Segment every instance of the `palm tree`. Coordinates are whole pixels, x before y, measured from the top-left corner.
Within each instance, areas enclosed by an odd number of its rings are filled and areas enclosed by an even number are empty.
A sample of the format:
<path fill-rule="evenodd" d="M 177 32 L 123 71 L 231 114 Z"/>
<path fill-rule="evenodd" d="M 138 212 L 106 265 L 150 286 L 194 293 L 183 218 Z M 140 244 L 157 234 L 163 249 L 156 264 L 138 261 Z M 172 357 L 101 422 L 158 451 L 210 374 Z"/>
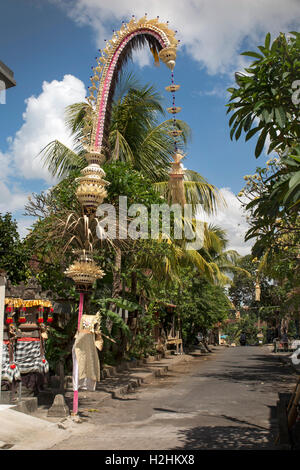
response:
<path fill-rule="evenodd" d="M 133 76 L 129 75 L 120 81 L 115 93 L 112 107 L 110 129 L 108 140 L 110 148 L 108 155 L 108 162 L 117 160 L 130 162 L 133 168 L 140 171 L 152 181 L 156 190 L 168 200 L 168 183 L 171 158 L 174 153 L 174 142 L 168 133 L 173 127 L 173 120 L 168 119 L 160 123 L 160 118 L 165 116 L 162 104 L 162 99 L 151 85 L 140 85 Z M 86 125 L 89 125 L 93 111 L 88 102 L 69 105 L 66 110 L 66 123 L 74 138 L 74 149 L 69 148 L 57 140 L 51 142 L 40 152 L 45 164 L 53 177 L 64 178 L 73 170 L 80 170 L 86 166 L 85 151 L 80 142 Z M 207 213 L 214 213 L 219 204 L 225 204 L 215 187 L 207 182 L 199 173 L 186 169 L 184 177 L 184 186 L 186 202 L 194 205 L 199 202 Z M 190 128 L 186 123 L 180 120 L 176 120 L 176 125 L 182 133 L 177 144 L 178 149 L 182 151 L 190 136 Z"/>
<path fill-rule="evenodd" d="M 241 272 L 250 277 L 249 272 L 239 266 L 240 256 L 236 250 L 227 250 L 228 240 L 226 236 L 226 232 L 217 225 L 209 224 L 205 223 L 204 245 L 200 252 L 205 260 L 208 262 L 212 269 L 215 269 L 217 275 L 216 279 L 221 285 L 231 284 L 232 281 L 229 275 L 234 273 Z"/>
<path fill-rule="evenodd" d="M 107 141 L 109 143 L 108 162 L 118 160 L 130 163 L 134 169 L 138 170 L 152 181 L 155 189 L 168 201 L 168 183 L 171 158 L 174 153 L 174 142 L 168 133 L 173 127 L 173 120 L 165 120 L 160 123 L 160 118 L 165 116 L 161 102 L 161 98 L 151 85 L 141 86 L 132 75 L 123 80 L 120 81 L 115 93 L 111 114 L 110 132 Z M 44 162 L 53 176 L 63 178 L 67 176 L 74 170 L 80 170 L 86 166 L 85 150 L 81 143 L 86 128 L 91 125 L 93 110 L 89 103 L 76 103 L 66 108 L 66 123 L 74 138 L 74 148 L 70 149 L 57 140 L 49 143 L 41 152 Z M 216 264 L 195 250 L 186 250 L 184 240 L 180 243 L 170 239 L 169 243 L 171 248 L 163 257 L 159 266 L 154 263 L 155 259 L 140 252 L 136 268 L 144 267 L 150 269 L 154 276 L 159 278 L 161 274 L 164 278 L 175 279 L 177 275 L 176 264 L 180 262 L 194 267 L 213 282 L 216 278 L 221 283 L 221 273 Z M 184 186 L 186 202 L 194 205 L 200 202 L 207 213 L 213 213 L 216 209 L 221 200 L 215 187 L 211 185 L 197 172 L 186 170 L 184 177 Z M 115 244 L 115 264 L 113 272 L 113 298 L 118 294 L 120 281 L 122 258 L 122 251 L 120 246 Z M 182 132 L 177 147 L 182 151 L 190 135 L 190 129 L 184 121 L 177 120 L 176 125 Z"/>

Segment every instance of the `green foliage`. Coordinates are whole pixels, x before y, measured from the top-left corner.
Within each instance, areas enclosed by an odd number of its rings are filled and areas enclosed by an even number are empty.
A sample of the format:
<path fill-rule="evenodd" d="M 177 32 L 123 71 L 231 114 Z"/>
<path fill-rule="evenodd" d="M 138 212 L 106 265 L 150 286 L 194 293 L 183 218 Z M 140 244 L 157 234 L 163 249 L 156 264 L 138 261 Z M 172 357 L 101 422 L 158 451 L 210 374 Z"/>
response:
<path fill-rule="evenodd" d="M 150 180 L 140 172 L 134 169 L 130 163 L 120 162 L 113 162 L 111 163 L 106 163 L 103 167 L 106 173 L 106 178 L 110 183 L 107 189 L 108 195 L 106 199 L 107 202 L 113 204 L 118 208 L 118 202 L 119 196 L 126 196 L 127 198 L 128 206 L 135 203 L 144 204 L 147 208 L 151 208 L 151 204 L 157 204 L 162 203 L 162 200 L 153 188 Z"/>
<path fill-rule="evenodd" d="M 167 177 L 167 171 L 170 167 L 170 158 L 174 149 L 173 139 L 167 133 L 171 128 L 173 124 L 173 120 L 160 121 L 164 116 L 164 110 L 162 104 L 162 98 L 151 85 L 141 85 L 131 76 L 124 79 L 121 87 L 119 87 L 119 93 L 116 93 L 112 108 L 111 119 L 111 125 L 109 137 L 110 146 L 113 150 L 112 155 L 113 160 L 119 160 L 133 163 L 134 168 L 146 175 L 153 181 L 165 180 Z M 188 139 L 190 131 L 186 123 L 182 121 L 178 120 L 176 124 L 179 129 L 183 130 L 183 133 L 180 145 L 184 145 Z"/>
<path fill-rule="evenodd" d="M 260 155 L 268 138 L 270 139 L 268 154 L 273 150 L 280 152 L 285 151 L 287 147 L 292 147 L 295 141 L 300 139 L 299 118 L 299 106 L 293 102 L 292 97 L 294 92 L 293 83 L 299 79 L 300 65 L 299 57 L 300 49 L 300 33 L 293 33 L 288 37 L 281 33 L 271 44 L 269 32 L 263 46 L 258 46 L 259 52 L 248 51 L 241 54 L 257 59 L 244 71 L 247 73 L 236 73 L 237 88 L 228 88 L 231 95 L 227 112 L 233 112 L 229 121 L 231 129 L 230 136 L 232 140 L 234 135 L 237 141 L 243 131 L 246 135 L 246 141 L 258 134 L 255 152 L 256 159 Z"/>
<path fill-rule="evenodd" d="M 260 257 L 267 247 L 269 251 L 278 252 L 284 248 L 285 244 L 291 245 L 294 238 L 295 248 L 299 245 L 299 235 L 300 235 L 298 214 L 300 205 L 300 163 L 290 156 L 281 157 L 281 159 L 268 160 L 266 168 L 257 167 L 255 175 L 247 177 L 248 181 L 241 193 L 249 199 L 249 202 L 243 204 L 251 216 L 250 221 L 251 226 L 246 235 L 246 241 L 255 238 L 254 255 Z M 300 154 L 300 149 L 296 148 L 294 158 Z"/>
<path fill-rule="evenodd" d="M 94 298 L 93 303 L 99 307 L 99 311 L 101 315 L 101 328 L 105 335 L 114 338 L 119 334 L 120 330 L 128 340 L 132 336 L 129 328 L 124 321 L 116 312 L 112 311 L 109 307 L 113 302 L 118 308 L 122 308 L 125 310 L 129 305 L 132 309 L 134 305 L 133 303 L 121 298 L 116 299 L 107 298 L 95 299 Z"/>
<path fill-rule="evenodd" d="M 67 323 L 62 327 L 57 326 L 53 327 L 48 327 L 48 338 L 46 342 L 45 348 L 45 352 L 50 368 L 51 372 L 56 372 L 57 367 L 59 362 L 63 362 L 64 366 L 65 374 L 71 373 L 72 369 L 72 347 L 77 326 L 78 316 L 78 309 L 73 309 L 71 316 Z"/>
<path fill-rule="evenodd" d="M 299 53 L 300 49 L 300 33 L 294 32 L 287 36 L 281 33 L 271 44 L 271 36 L 267 34 L 264 45 L 258 47 L 259 52 L 247 51 L 243 54 L 257 59 L 246 70 L 246 74 L 235 74 L 238 87 L 229 89 L 231 96 L 227 112 L 233 112 L 229 120 L 231 138 L 239 138 L 243 130 L 246 135 L 246 141 L 258 136 L 255 151 L 256 158 L 260 155 L 268 139 L 269 140 L 268 153 L 275 150 L 279 155 L 279 159 L 268 160 L 265 168 L 257 167 L 255 175 L 246 175 L 247 184 L 239 194 L 243 198 L 241 202 L 249 214 L 248 219 L 250 227 L 244 240 L 254 240 L 253 255 L 261 260 L 261 265 L 273 264 L 272 275 L 276 279 L 283 279 L 281 271 L 285 271 L 286 279 L 290 278 L 289 270 L 294 273 L 295 281 L 294 287 L 288 282 L 290 289 L 297 286 L 297 279 L 299 279 L 298 256 L 300 244 L 299 210 L 300 204 L 300 158 L 299 93 L 297 89 L 300 69 Z M 280 253 L 287 269 L 279 261 Z"/>
<path fill-rule="evenodd" d="M 156 353 L 154 342 L 154 338 L 152 334 L 154 326 L 156 322 L 151 312 L 144 312 L 138 319 L 138 330 L 127 354 L 130 358 L 134 357 L 140 359 L 149 355 Z"/>
<path fill-rule="evenodd" d="M 187 344 L 193 343 L 194 338 L 198 331 L 202 331 L 204 334 L 215 325 L 228 317 L 231 308 L 231 304 L 225 293 L 225 290 L 221 286 L 215 285 L 205 279 L 194 269 L 179 267 L 180 275 L 179 281 L 174 283 L 167 288 L 169 289 L 164 289 L 163 285 L 159 285 L 153 294 L 157 302 L 171 303 L 176 305 L 176 311 L 180 316 L 184 342 Z"/>
<path fill-rule="evenodd" d="M 242 273 L 236 273 L 233 278 L 233 283 L 229 290 L 229 295 L 234 305 L 239 312 L 247 311 L 253 319 L 264 321 L 270 326 L 279 326 L 281 319 L 293 315 L 292 303 L 289 299 L 288 294 L 294 284 L 295 276 L 295 269 L 291 270 L 286 264 L 280 255 L 272 260 L 272 263 L 264 266 L 260 265 L 257 259 L 252 257 L 251 255 L 247 255 L 240 260 L 240 265 L 246 269 L 251 275 L 251 277 L 246 276 Z M 256 280 L 258 280 L 260 288 L 260 301 L 255 300 L 255 288 Z"/>
<path fill-rule="evenodd" d="M 242 191 L 238 195 L 242 198 L 241 203 L 248 212 L 248 222 L 250 226 L 245 238 L 247 240 L 254 239 L 255 242 L 252 251 L 254 256 L 261 259 L 263 264 L 270 263 L 272 258 L 276 259 L 275 265 L 278 265 L 278 257 L 280 254 L 285 261 L 286 266 L 290 266 L 294 263 L 293 269 L 296 267 L 300 244 L 300 228 L 298 212 L 299 210 L 299 204 L 293 202 L 298 198 L 297 191 L 297 182 L 299 172 L 297 166 L 291 166 L 282 163 L 283 158 L 279 159 L 274 158 L 268 161 L 265 168 L 257 167 L 255 175 L 245 175 L 246 184 Z M 296 182 L 289 187 L 294 178 Z M 292 160 L 288 157 L 283 160 Z M 276 279 L 278 276 L 273 273 Z"/>
<path fill-rule="evenodd" d="M 115 94 L 111 112 L 111 119 L 108 139 L 111 152 L 106 156 L 110 163 L 117 160 L 128 163 L 135 169 L 140 171 L 152 181 L 159 181 L 167 179 L 170 166 L 170 160 L 174 150 L 173 139 L 166 133 L 173 128 L 173 120 L 160 121 L 164 118 L 164 110 L 162 104 L 162 98 L 151 85 L 141 85 L 134 77 L 122 78 Z M 41 152 L 44 162 L 53 176 L 66 177 L 71 171 L 85 167 L 84 150 L 81 145 L 75 145 L 75 151 L 56 140 L 47 145 Z M 74 144 L 83 136 L 83 129 L 92 114 L 92 108 L 85 102 L 72 104 L 66 110 L 66 118 L 67 124 L 74 138 Z M 178 145 L 183 148 L 189 138 L 190 130 L 187 124 L 177 119 L 177 127 L 183 131 Z"/>
<path fill-rule="evenodd" d="M 205 277 L 213 282 L 217 277 L 220 283 L 227 279 L 221 272 L 234 266 L 235 254 L 229 252 L 221 258 L 225 245 L 216 241 L 220 234 L 216 232 L 207 245 L 205 254 L 185 250 L 184 243 L 176 243 L 170 238 L 166 240 L 135 240 L 117 241 L 114 247 L 107 244 L 93 246 L 94 259 L 106 272 L 105 279 L 96 282 L 91 308 L 98 307 L 102 316 L 102 330 L 105 336 L 102 360 L 111 362 L 127 356 L 140 357 L 154 350 L 152 332 L 155 321 L 150 309 L 147 314 L 140 306 L 141 298 L 148 305 L 157 300 L 177 303 L 181 315 L 183 331 L 187 342 L 192 342 L 194 331 L 208 329 L 227 316 L 230 305 L 223 288 L 201 278 Z M 173 140 L 166 134 L 172 125 L 170 120 L 160 123 L 163 113 L 160 98 L 152 87 L 133 86 L 129 83 L 120 95 L 116 94 L 113 105 L 109 141 L 111 152 L 104 167 L 109 185 L 105 202 L 114 204 L 117 209 L 120 195 L 128 197 L 128 205 L 135 203 L 143 204 L 149 209 L 151 205 L 164 203 L 166 199 L 153 187 L 153 181 L 167 185 L 170 158 L 174 151 Z M 72 242 L 64 253 L 68 233 L 57 230 L 62 220 L 66 220 L 71 210 L 74 215 L 74 227 L 81 214 L 75 195 L 76 184 L 74 180 L 85 163 L 83 159 L 84 151 L 79 145 L 74 152 L 55 141 L 44 149 L 45 162 L 53 175 L 68 176 L 52 189 L 50 194 L 32 201 L 28 208 L 28 212 L 40 211 L 39 219 L 34 226 L 28 242 L 35 251 L 39 262 L 38 275 L 42 284 L 61 295 L 75 296 L 71 289 L 72 283 L 65 280 L 63 272 L 72 260 L 72 250 L 75 246 Z M 189 202 L 202 202 L 207 211 L 213 211 L 217 205 L 217 190 L 194 172 L 187 172 L 186 190 Z M 68 124 L 75 138 L 81 137 L 84 124 L 90 115 L 89 104 L 72 104 L 67 113 Z M 130 329 L 123 319 L 114 311 L 114 307 L 129 311 L 129 316 L 137 319 L 137 328 Z M 180 146 L 184 147 L 189 134 L 188 127 L 179 120 L 176 125 L 183 130 Z M 214 237 L 214 250 L 209 251 L 212 243 Z M 114 339 L 116 343 L 111 342 L 108 338 Z"/>
<path fill-rule="evenodd" d="M 29 262 L 30 254 L 24 242 L 21 241 L 17 228 L 17 222 L 12 219 L 12 215 L 9 213 L 3 214 L 5 215 L 0 214 L 0 268 L 5 271 L 9 280 L 14 284 L 18 284 L 23 281 L 26 281 L 30 276 L 30 271 L 28 263 Z"/>
<path fill-rule="evenodd" d="M 224 323 L 222 329 L 222 333 L 229 336 L 225 339 L 229 343 L 234 343 L 239 344 L 239 340 L 242 333 L 246 334 L 247 345 L 257 345 L 258 341 L 257 334 L 262 333 L 265 339 L 266 328 L 262 327 L 258 328 L 257 323 L 257 317 L 253 314 L 246 314 L 242 312 L 241 319 L 235 322 Z"/>
<path fill-rule="evenodd" d="M 273 204 L 273 216 L 275 216 L 282 212 L 288 213 L 292 215 L 299 211 L 300 205 L 300 145 L 297 145 L 292 149 L 293 155 L 282 155 L 279 162 L 277 172 L 268 179 L 268 193 Z M 261 201 L 258 201 L 255 205 L 257 214 L 263 214 L 263 206 Z"/>
<path fill-rule="evenodd" d="M 141 311 L 142 309 L 140 305 L 136 303 L 130 301 L 126 299 L 114 297 L 115 298 L 110 298 L 102 299 L 98 300 L 99 305 L 102 305 L 108 302 L 111 303 L 115 304 L 117 308 L 120 308 L 128 311 L 129 312 L 137 311 Z"/>

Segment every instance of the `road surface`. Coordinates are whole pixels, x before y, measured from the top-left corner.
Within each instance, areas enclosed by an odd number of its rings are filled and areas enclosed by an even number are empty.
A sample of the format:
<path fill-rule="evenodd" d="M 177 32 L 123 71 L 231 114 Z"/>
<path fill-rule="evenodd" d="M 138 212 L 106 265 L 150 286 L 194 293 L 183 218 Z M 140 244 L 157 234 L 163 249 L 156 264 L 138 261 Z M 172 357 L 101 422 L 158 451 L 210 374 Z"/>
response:
<path fill-rule="evenodd" d="M 276 405 L 278 391 L 289 392 L 294 385 L 296 378 L 288 367 L 280 363 L 277 357 L 271 356 L 266 347 L 248 347 L 222 348 L 218 347 L 212 355 L 197 357 L 176 367 L 176 371 L 170 371 L 167 376 L 154 379 L 152 383 L 140 388 L 133 394 L 127 395 L 124 399 L 110 400 L 96 409 L 83 412 L 82 434 L 74 436 L 51 449 L 113 450 L 184 449 L 275 449 L 274 442 L 277 433 L 276 414 Z M 88 425 L 89 429 L 88 434 L 84 428 Z"/>

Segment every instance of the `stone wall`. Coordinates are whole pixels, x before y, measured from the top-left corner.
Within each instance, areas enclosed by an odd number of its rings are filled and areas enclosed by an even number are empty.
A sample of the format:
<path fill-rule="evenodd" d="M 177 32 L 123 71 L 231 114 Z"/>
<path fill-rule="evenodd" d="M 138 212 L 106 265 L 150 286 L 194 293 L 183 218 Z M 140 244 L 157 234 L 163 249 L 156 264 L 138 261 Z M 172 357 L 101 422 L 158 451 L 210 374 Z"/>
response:
<path fill-rule="evenodd" d="M 36 278 L 32 278 L 26 283 L 23 282 L 18 285 L 12 285 L 10 281 L 8 280 L 6 285 L 5 296 L 6 297 L 20 298 L 26 300 L 40 299 L 47 300 L 51 300 L 55 313 L 68 315 L 71 311 L 71 304 L 73 303 L 72 299 L 54 299 L 53 291 L 43 291 Z"/>

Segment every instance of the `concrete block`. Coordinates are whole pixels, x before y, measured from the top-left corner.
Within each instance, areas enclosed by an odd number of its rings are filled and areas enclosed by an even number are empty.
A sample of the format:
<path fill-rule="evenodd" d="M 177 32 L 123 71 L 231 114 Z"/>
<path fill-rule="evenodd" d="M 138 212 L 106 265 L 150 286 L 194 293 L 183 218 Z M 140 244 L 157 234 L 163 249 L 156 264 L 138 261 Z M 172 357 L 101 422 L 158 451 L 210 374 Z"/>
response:
<path fill-rule="evenodd" d="M 18 411 L 27 414 L 32 414 L 37 411 L 38 407 L 38 401 L 37 397 L 23 397 L 22 400 L 17 403 L 15 407 L 12 408 L 16 411 Z"/>
<path fill-rule="evenodd" d="M 54 399 L 53 404 L 49 410 L 48 411 L 47 416 L 50 417 L 64 417 L 69 416 L 70 412 L 68 406 L 67 406 L 63 395 L 59 394 L 57 394 Z"/>
<path fill-rule="evenodd" d="M 11 392 L 9 391 L 1 391 L 1 395 L 0 404 L 10 404 L 11 402 Z"/>

